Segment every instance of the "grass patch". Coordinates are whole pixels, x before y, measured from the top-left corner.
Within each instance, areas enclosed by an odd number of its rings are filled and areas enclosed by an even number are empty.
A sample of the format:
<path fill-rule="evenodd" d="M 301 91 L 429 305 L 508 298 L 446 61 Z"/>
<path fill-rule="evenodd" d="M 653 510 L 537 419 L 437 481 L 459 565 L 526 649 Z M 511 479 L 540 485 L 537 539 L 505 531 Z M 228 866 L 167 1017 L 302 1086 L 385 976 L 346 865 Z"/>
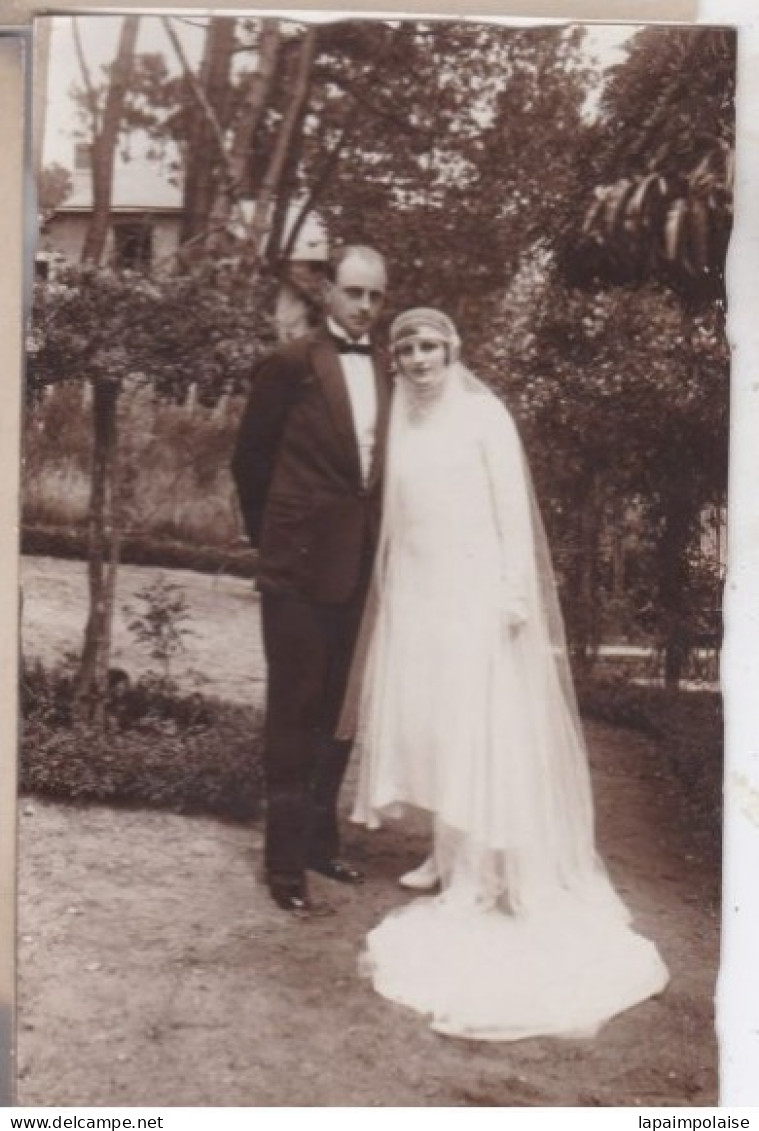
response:
<path fill-rule="evenodd" d="M 20 763 L 20 791 L 60 800 L 162 808 L 182 813 L 199 813 L 242 820 L 258 815 L 263 792 L 261 764 L 262 722 L 261 712 L 198 695 L 178 696 L 166 685 L 151 678 L 115 687 L 109 708 L 110 725 L 106 733 L 72 717 L 71 673 L 64 669 L 47 670 L 38 663 L 23 669 L 21 690 L 23 724 Z"/>
<path fill-rule="evenodd" d="M 148 387 L 137 386 L 125 390 L 119 399 L 118 422 L 119 505 L 124 528 L 133 536 L 204 545 L 227 551 L 244 537 L 229 465 L 232 457 L 243 400 L 239 397 L 225 399 L 212 409 L 200 404 L 184 406 L 156 401 Z M 23 524 L 29 528 L 86 529 L 92 444 L 91 406 L 81 382 L 71 381 L 50 389 L 44 399 L 27 410 L 24 428 Z"/>
<path fill-rule="evenodd" d="M 47 465 L 40 469 L 35 476 L 24 479 L 24 510 L 28 521 L 36 525 L 65 524 L 65 528 L 78 527 L 84 529 L 87 521 L 90 491 L 89 474 L 79 468 L 73 460 L 62 460 L 57 468 Z"/>

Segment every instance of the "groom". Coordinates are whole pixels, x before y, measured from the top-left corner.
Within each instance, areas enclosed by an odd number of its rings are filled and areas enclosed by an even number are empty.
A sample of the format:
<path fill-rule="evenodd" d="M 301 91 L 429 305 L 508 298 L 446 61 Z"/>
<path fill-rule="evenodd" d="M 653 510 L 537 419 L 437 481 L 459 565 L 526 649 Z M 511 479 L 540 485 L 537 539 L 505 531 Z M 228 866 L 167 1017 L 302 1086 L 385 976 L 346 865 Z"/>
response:
<path fill-rule="evenodd" d="M 383 309 L 388 278 L 383 257 L 367 246 L 347 246 L 333 258 L 324 287 L 325 326 L 277 350 L 258 366 L 240 429 L 232 467 L 248 536 L 259 552 L 257 585 L 260 591 L 264 648 L 268 670 L 264 762 L 267 799 L 265 870 L 270 893 L 279 906 L 302 917 L 312 912 L 305 871 L 313 870 L 342 883 L 361 883 L 364 875 L 339 857 L 337 800 L 351 745 L 333 738 L 366 595 L 379 528 L 382 466 L 389 407 L 389 376 L 369 337 Z"/>

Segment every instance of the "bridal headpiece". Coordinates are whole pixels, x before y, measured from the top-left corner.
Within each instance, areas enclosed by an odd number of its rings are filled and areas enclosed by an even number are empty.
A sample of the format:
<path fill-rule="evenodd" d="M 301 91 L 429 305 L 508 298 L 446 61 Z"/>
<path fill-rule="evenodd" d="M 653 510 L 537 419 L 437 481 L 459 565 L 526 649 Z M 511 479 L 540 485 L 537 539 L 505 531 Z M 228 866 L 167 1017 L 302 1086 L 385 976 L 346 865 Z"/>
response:
<path fill-rule="evenodd" d="M 431 336 L 444 342 L 448 347 L 450 364 L 459 359 L 460 341 L 455 325 L 447 315 L 433 308 L 418 307 L 408 310 L 399 315 L 393 322 L 390 329 L 390 341 L 392 351 L 404 340 L 416 336 Z"/>

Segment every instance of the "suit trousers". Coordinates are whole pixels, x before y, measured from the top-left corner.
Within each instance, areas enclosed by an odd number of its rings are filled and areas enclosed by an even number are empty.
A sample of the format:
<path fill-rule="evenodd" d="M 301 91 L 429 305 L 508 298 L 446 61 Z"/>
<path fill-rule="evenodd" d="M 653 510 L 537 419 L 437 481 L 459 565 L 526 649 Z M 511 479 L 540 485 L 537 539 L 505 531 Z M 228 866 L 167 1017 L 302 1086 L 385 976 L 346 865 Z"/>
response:
<path fill-rule="evenodd" d="M 306 866 L 336 857 L 339 849 L 337 803 L 352 744 L 333 738 L 342 704 L 365 597 L 363 584 L 348 603 L 320 604 L 289 596 L 263 593 L 261 601 L 263 637 L 268 673 L 264 758 L 267 807 L 265 842 L 265 866 L 268 883 L 296 893 L 303 890 Z"/>

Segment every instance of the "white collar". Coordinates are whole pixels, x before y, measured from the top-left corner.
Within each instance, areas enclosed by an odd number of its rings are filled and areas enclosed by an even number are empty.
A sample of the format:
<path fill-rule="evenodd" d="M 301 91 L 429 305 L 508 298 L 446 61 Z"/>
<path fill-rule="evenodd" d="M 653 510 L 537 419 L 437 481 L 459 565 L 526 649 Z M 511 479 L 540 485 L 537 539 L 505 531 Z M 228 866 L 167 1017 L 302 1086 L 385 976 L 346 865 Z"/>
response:
<path fill-rule="evenodd" d="M 348 336 L 344 329 L 340 326 L 328 315 L 326 321 L 327 326 L 331 334 L 341 339 L 349 342 L 353 344 L 370 345 L 370 339 L 368 334 L 364 334 L 361 338 L 357 339 Z"/>

